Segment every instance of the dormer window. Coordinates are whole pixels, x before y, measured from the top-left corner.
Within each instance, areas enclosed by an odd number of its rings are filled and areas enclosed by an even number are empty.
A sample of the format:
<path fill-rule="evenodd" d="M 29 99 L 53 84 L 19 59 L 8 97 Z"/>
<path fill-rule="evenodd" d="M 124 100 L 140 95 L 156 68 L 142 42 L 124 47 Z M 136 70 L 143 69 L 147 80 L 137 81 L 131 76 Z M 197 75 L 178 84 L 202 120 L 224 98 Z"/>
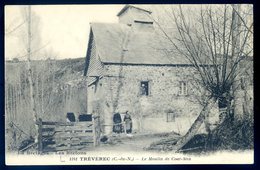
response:
<path fill-rule="evenodd" d="M 122 23 L 132 27 L 134 30 L 141 31 L 146 31 L 153 30 L 153 21 L 150 16 L 150 15 L 152 12 L 150 11 L 139 7 L 140 5 L 138 7 L 136 6 L 130 5 L 126 5 L 117 15 L 119 18 L 119 23 Z"/>

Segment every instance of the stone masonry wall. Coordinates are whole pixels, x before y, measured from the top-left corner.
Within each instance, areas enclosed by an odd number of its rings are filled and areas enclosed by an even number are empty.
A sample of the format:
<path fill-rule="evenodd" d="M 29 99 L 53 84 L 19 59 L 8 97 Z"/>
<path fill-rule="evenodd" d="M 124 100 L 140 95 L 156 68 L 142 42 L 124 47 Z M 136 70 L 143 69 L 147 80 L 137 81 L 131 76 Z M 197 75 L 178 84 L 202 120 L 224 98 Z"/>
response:
<path fill-rule="evenodd" d="M 199 113 L 200 107 L 193 95 L 196 90 L 192 85 L 193 83 L 192 77 L 194 76 L 194 70 L 190 67 L 160 66 L 151 66 L 123 65 L 125 66 L 117 65 L 105 65 L 105 76 L 102 78 L 103 98 L 111 108 L 112 112 L 118 111 L 118 112 L 122 113 L 129 110 L 134 120 L 134 129 L 137 131 L 151 131 L 155 132 L 166 131 L 176 131 L 180 133 L 186 132 Z M 140 81 L 149 81 L 149 90 L 150 94 L 147 96 L 140 96 Z M 188 95 L 179 95 L 180 85 L 180 81 L 184 81 L 187 82 L 188 91 Z M 166 122 L 166 116 L 170 109 L 176 116 L 176 121 L 171 122 Z M 179 125 L 177 120 L 181 117 L 186 120 Z M 153 122 L 158 124 L 154 126 L 148 124 Z"/>

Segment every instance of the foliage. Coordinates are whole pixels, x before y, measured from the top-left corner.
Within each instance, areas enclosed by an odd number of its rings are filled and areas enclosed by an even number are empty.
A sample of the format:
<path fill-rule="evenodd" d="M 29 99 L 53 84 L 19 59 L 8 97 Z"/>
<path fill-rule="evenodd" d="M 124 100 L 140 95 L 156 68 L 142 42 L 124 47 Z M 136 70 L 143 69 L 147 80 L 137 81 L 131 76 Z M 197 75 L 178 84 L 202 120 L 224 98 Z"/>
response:
<path fill-rule="evenodd" d="M 254 137 L 253 120 L 247 119 L 242 120 L 238 120 L 226 119 L 224 122 L 215 129 L 214 129 L 212 133 L 208 138 L 206 149 L 213 150 L 232 150 L 249 149 L 253 149 L 254 147 Z"/>
<path fill-rule="evenodd" d="M 166 12 L 173 24 L 171 29 L 167 29 L 158 21 L 154 20 L 165 38 L 171 43 L 172 49 L 164 49 L 170 54 L 178 54 L 182 56 L 190 62 L 199 76 L 194 76 L 194 80 L 204 88 L 207 96 L 202 103 L 203 109 L 188 131 L 177 143 L 176 150 L 179 150 L 195 137 L 200 126 L 204 121 L 208 135 L 211 135 L 209 124 L 207 120 L 208 115 L 211 108 L 207 108 L 210 100 L 218 101 L 218 105 L 220 109 L 226 109 L 225 113 L 231 113 L 231 107 L 234 107 L 236 118 L 241 117 L 243 110 L 240 100 L 244 100 L 244 108 L 246 108 L 248 100 L 245 93 L 246 89 L 241 88 L 241 83 L 242 78 L 250 68 L 253 49 L 252 45 L 253 29 L 253 23 L 252 6 L 248 5 L 208 5 L 202 6 L 195 12 L 190 13 L 192 9 L 189 6 L 185 11 L 181 5 L 176 11 L 173 7 Z M 223 132 L 230 133 L 236 132 L 237 129 L 223 129 Z M 242 63 L 245 67 L 241 67 Z M 242 91 L 244 94 L 240 95 Z M 219 127 L 223 126 L 222 123 Z"/>
<path fill-rule="evenodd" d="M 32 64 L 33 81 L 35 84 L 34 92 L 36 104 L 36 110 L 38 117 L 39 117 L 46 121 L 65 121 L 65 116 L 67 112 L 73 112 L 77 115 L 80 113 L 86 113 L 86 92 L 86 85 L 83 80 L 84 58 L 80 59 L 54 60 L 43 60 L 33 61 Z M 18 149 L 22 141 L 29 139 L 35 132 L 33 131 L 34 127 L 32 116 L 29 111 L 29 90 L 25 63 L 22 61 L 16 63 L 6 62 L 5 91 L 5 104 L 6 124 L 13 123 L 19 128 L 29 135 L 20 136 L 20 132 L 17 128 L 11 127 L 7 127 L 10 138 L 7 140 L 11 149 Z M 14 133 L 16 137 L 11 137 Z"/>
<path fill-rule="evenodd" d="M 179 151 L 185 153 L 204 153 L 211 152 L 219 150 L 242 150 L 253 149 L 254 147 L 253 120 L 248 119 L 240 120 L 235 120 L 227 119 L 214 129 L 211 134 L 197 134 L 192 137 Z M 151 150 L 161 150 L 168 151 L 175 150 L 178 138 L 166 138 L 158 142 L 154 143 L 148 148 Z"/>
<path fill-rule="evenodd" d="M 253 33 L 252 29 L 253 25 L 252 16 L 249 11 L 252 11 L 251 6 L 241 6 L 243 7 L 241 11 L 235 10 L 235 6 L 229 5 L 222 5 L 216 6 L 206 5 L 199 8 L 192 8 L 180 5 L 178 9 L 173 7 L 165 11 L 170 20 L 173 24 L 170 29 L 166 28 L 158 21 L 154 20 L 164 36 L 172 45 L 172 49 L 164 49 L 169 52 L 179 54 L 189 61 L 194 67 L 199 76 L 194 78 L 208 92 L 208 95 L 216 99 L 223 98 L 224 95 L 228 97 L 233 94 L 229 94 L 237 77 L 241 76 L 249 67 L 249 64 L 242 68 L 238 67 L 242 61 L 249 56 L 252 55 L 252 37 Z M 192 20 L 188 18 L 192 16 Z"/>

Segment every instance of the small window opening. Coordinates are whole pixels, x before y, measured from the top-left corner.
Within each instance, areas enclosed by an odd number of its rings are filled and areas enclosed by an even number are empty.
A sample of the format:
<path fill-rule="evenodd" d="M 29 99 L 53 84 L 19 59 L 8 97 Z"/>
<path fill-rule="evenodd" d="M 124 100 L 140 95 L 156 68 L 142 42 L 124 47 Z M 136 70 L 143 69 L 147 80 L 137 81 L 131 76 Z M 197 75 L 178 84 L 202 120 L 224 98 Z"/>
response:
<path fill-rule="evenodd" d="M 174 122 L 176 117 L 176 114 L 173 112 L 169 112 L 171 113 L 167 113 L 167 122 Z"/>
<path fill-rule="evenodd" d="M 141 87 L 141 95 L 143 95 L 148 96 L 149 94 L 149 81 L 141 81 L 140 87 L 141 85 L 140 89 Z"/>
<path fill-rule="evenodd" d="M 180 83 L 180 87 L 179 94 L 182 95 L 187 95 L 187 82 L 181 81 Z"/>

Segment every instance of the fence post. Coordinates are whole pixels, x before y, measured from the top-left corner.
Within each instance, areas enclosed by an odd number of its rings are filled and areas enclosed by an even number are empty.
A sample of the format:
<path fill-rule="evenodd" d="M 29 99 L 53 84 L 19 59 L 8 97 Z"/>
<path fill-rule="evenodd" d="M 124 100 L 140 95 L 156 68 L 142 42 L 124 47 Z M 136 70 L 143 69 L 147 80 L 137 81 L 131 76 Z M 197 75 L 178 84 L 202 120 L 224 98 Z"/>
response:
<path fill-rule="evenodd" d="M 38 123 L 38 128 L 39 126 L 38 131 L 38 151 L 41 155 L 43 148 L 42 133 L 42 120 L 43 119 L 39 118 Z"/>
<path fill-rule="evenodd" d="M 100 118 L 98 115 L 97 120 L 97 124 L 96 122 L 97 130 L 97 138 L 96 136 L 97 140 L 96 138 L 97 144 L 98 146 L 100 143 L 101 132 L 100 123 Z"/>
<path fill-rule="evenodd" d="M 92 124 L 93 130 L 92 134 L 93 132 L 93 144 L 95 148 L 96 145 L 96 129 L 95 125 L 96 127 L 95 120 L 95 119 L 93 115 L 92 116 L 92 122 L 93 126 Z"/>
<path fill-rule="evenodd" d="M 124 132 L 126 134 L 127 134 L 126 129 L 126 122 L 123 122 Z"/>

